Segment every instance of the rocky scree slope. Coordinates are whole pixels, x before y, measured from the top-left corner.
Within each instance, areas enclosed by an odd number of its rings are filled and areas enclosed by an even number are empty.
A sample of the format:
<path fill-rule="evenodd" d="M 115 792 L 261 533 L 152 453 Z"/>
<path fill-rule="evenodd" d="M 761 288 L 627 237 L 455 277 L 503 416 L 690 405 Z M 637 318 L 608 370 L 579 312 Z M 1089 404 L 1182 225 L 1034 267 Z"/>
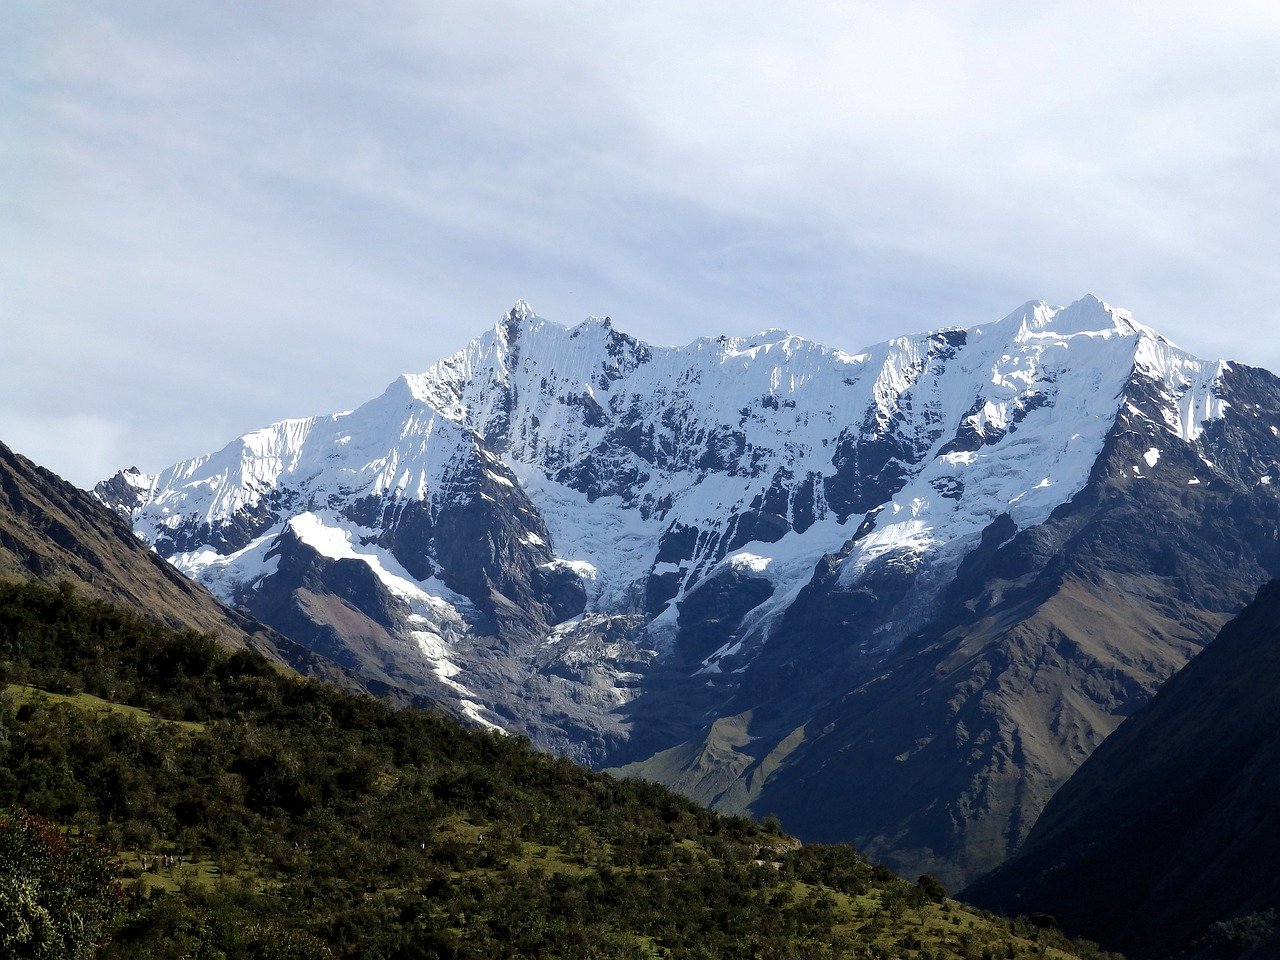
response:
<path fill-rule="evenodd" d="M 595 318 L 569 330 L 541 319 L 521 302 L 472 345 L 350 413 L 279 423 L 153 476 L 125 472 L 97 489 L 160 554 L 224 598 L 350 667 L 434 691 L 473 717 L 586 761 L 658 778 L 725 810 L 777 813 L 802 835 L 856 839 L 903 870 L 930 869 L 954 885 L 996 864 L 1016 846 L 1055 787 L 1280 566 L 1276 548 L 1277 381 L 1263 371 L 1194 359 L 1125 313 L 1090 296 L 1064 309 L 1031 302 L 998 322 L 896 339 L 852 355 L 776 331 L 655 348 Z"/>

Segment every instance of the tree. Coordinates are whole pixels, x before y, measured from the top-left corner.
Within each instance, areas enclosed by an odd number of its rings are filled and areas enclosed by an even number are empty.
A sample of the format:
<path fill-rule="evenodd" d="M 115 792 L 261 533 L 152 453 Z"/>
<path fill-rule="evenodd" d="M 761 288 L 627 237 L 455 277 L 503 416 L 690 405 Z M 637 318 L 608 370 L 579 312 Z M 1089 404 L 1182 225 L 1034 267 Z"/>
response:
<path fill-rule="evenodd" d="M 941 883 L 931 875 L 925 874 L 918 877 L 917 888 L 926 900 L 939 903 L 945 901 L 947 897 L 947 892 Z"/>
<path fill-rule="evenodd" d="M 21 813 L 0 817 L 0 955 L 18 960 L 88 960 L 106 937 L 111 921 L 123 906 L 123 895 L 111 864 L 101 847 L 88 838 L 63 836 L 54 825 L 40 817 Z"/>

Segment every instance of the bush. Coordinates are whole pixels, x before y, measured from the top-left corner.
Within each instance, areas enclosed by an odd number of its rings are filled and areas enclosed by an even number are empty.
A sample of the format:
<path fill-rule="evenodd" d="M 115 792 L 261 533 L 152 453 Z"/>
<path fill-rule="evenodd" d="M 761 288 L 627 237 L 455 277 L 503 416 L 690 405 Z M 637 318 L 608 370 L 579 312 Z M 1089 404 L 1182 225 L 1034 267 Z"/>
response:
<path fill-rule="evenodd" d="M 1277 913 L 1274 908 L 1237 917 L 1230 920 L 1213 923 L 1194 946 L 1214 955 L 1221 954 L 1234 955 L 1263 943 L 1276 932 Z"/>
<path fill-rule="evenodd" d="M 931 875 L 925 874 L 918 877 L 917 887 L 921 894 L 926 900 L 938 903 L 944 902 L 947 898 L 947 892 L 940 882 Z"/>
<path fill-rule="evenodd" d="M 111 863 L 97 844 L 85 837 L 66 837 L 45 819 L 21 813 L 0 817 L 0 956 L 38 960 L 89 960 L 106 937 L 110 923 L 123 906 L 123 895 Z"/>

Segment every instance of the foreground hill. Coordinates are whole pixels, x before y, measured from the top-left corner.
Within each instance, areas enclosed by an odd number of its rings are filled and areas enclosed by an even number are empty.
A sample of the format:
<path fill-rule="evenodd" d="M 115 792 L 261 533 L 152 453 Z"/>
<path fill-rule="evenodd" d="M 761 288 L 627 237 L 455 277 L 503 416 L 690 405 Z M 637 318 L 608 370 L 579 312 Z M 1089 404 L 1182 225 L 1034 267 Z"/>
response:
<path fill-rule="evenodd" d="M 128 526 L 91 496 L 0 444 L 0 575 L 12 578 L 74 582 L 81 593 L 147 612 L 170 627 L 211 633 L 231 648 L 254 644 L 261 652 L 271 654 L 275 641 L 284 639 L 218 602 L 207 590 L 183 576 L 138 542 Z"/>
<path fill-rule="evenodd" d="M 1050 911 L 1069 929 L 1123 949 L 1137 957 L 1161 958 L 1194 944 L 1190 956 L 1232 957 L 1276 931 L 1275 910 L 1280 903 L 1280 720 L 1280 582 L 1273 582 L 1147 705 L 1106 740 L 1050 801 L 1019 855 L 966 892 L 977 902 L 1001 909 Z M 1279 937 L 1255 956 L 1280 956 Z"/>
<path fill-rule="evenodd" d="M 745 819 L 715 814 L 655 785 L 615 779 L 536 752 L 519 739 L 464 728 L 438 714 L 402 709 L 278 673 L 251 651 L 229 652 L 207 638 L 174 632 L 104 603 L 77 598 L 69 587 L 0 586 L 0 860 L 7 865 L 0 892 L 6 948 L 18 954 L 113 958 L 242 958 L 761 957 L 1096 957 L 1098 952 L 1031 923 L 1010 924 L 948 900 L 933 882 L 907 883 L 842 847 L 808 847 Z M 90 834 L 117 856 L 118 898 L 82 880 L 105 861 L 80 835 Z M 73 829 L 70 843 L 26 816 L 2 814 L 13 805 Z M 95 954 L 87 941 L 107 940 Z"/>
<path fill-rule="evenodd" d="M 78 593 L 144 612 L 147 617 L 172 628 L 208 634 L 228 649 L 251 648 L 281 667 L 328 680 L 349 689 L 369 691 L 405 703 L 429 700 L 432 691 L 419 682 L 409 685 L 384 671 L 365 670 L 359 673 L 343 669 L 317 651 L 220 602 L 202 585 L 184 576 L 143 544 L 131 531 L 127 523 L 96 499 L 0 443 L 0 579 L 35 580 L 50 585 L 65 581 L 74 584 Z"/>
<path fill-rule="evenodd" d="M 774 813 L 806 839 L 850 839 L 912 875 L 928 871 L 957 886 L 992 868 L 1016 848 L 1056 787 L 1280 569 L 1280 381 L 1263 370 L 1192 357 L 1125 312 L 1088 296 L 1065 308 L 1032 302 L 993 323 L 899 338 L 850 355 L 776 330 L 745 338 L 703 338 L 681 347 L 652 347 L 597 319 L 566 330 L 520 304 L 470 346 L 349 413 L 280 422 L 150 477 L 127 471 L 97 489 L 159 553 L 228 602 L 354 670 L 413 682 L 479 722 L 526 734 L 539 745 L 590 763 L 660 780 L 724 811 Z"/>

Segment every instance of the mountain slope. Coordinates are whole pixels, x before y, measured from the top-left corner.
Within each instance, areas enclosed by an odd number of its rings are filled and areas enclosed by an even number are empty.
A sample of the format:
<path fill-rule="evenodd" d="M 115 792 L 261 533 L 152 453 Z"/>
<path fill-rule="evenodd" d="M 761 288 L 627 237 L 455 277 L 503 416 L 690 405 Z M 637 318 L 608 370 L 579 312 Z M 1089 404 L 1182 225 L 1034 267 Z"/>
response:
<path fill-rule="evenodd" d="M 1273 908 L 1280 900 L 1280 880 L 1273 866 L 1280 855 L 1280 823 L 1274 799 L 1280 790 L 1280 581 L 1262 588 L 1253 603 L 1092 755 L 1051 800 L 1018 855 L 966 892 L 979 903 L 1008 910 L 1036 909 L 1051 912 L 1069 929 L 1111 943 L 1138 958 L 1170 955 L 1206 931 L 1211 923 Z"/>
<path fill-rule="evenodd" d="M 341 957 L 450 958 L 841 957 L 966 958 L 985 948 L 1010 957 L 1100 958 L 1096 950 L 1026 924 L 1011 924 L 948 901 L 934 882 L 909 883 L 867 863 L 850 848 L 802 847 L 790 838 L 741 818 L 722 817 L 654 785 L 620 781 L 532 751 L 527 742 L 462 727 L 434 712 L 405 709 L 279 674 L 254 655 L 193 641 L 120 609 L 35 584 L 0 586 L 0 816 L 0 859 L 5 865 L 6 917 L 40 917 L 33 904 L 53 903 L 53 923 L 12 923 L 3 928 L 6 956 L 70 956 L 69 940 L 103 960 L 214 956 L 231 960 L 334 960 Z M 60 842 L 60 831 L 6 811 L 14 805 L 75 828 L 75 847 Z M 70 922 L 86 913 L 109 922 L 110 942 L 92 951 L 93 924 Z M 47 856 L 24 855 L 22 834 L 43 834 Z M 83 834 L 96 836 L 118 860 L 97 856 Z M 111 896 L 108 869 L 129 887 L 128 896 Z"/>
<path fill-rule="evenodd" d="M 900 869 L 927 870 L 956 885 L 989 869 L 1015 849 L 1052 793 L 1122 719 L 1138 707 L 1278 569 L 1280 511 L 1266 479 L 1277 457 L 1273 430 L 1280 421 L 1280 391 L 1271 375 L 1235 366 L 1221 380 L 1222 396 L 1250 414 L 1224 418 L 1189 446 L 1132 409 L 1118 417 L 1088 485 L 1044 524 L 1018 531 L 1006 517 L 993 522 L 982 546 L 965 558 L 935 621 L 861 675 L 844 654 L 863 617 L 873 623 L 889 589 L 876 593 L 843 591 L 833 576 L 818 576 L 758 665 L 757 681 L 722 712 L 754 711 L 739 748 L 726 761 L 740 771 L 724 798 L 696 787 L 703 739 L 683 745 L 683 760 L 667 754 L 661 778 L 726 809 L 778 812 L 793 830 L 813 838 L 849 837 Z M 787 707 L 799 696 L 819 702 L 807 717 Z M 649 763 L 627 769 L 649 774 Z"/>
<path fill-rule="evenodd" d="M 1123 312 L 1089 296 L 1066 308 L 1030 303 L 995 323 L 895 339 L 852 355 L 776 331 L 665 348 L 647 345 L 596 319 L 566 330 L 520 304 L 469 347 L 349 414 L 280 423 L 152 477 L 124 473 L 98 489 L 162 555 L 229 601 L 348 665 L 432 686 L 477 721 L 527 733 L 539 744 L 590 762 L 657 777 L 725 809 L 776 812 L 808 836 L 855 836 L 906 871 L 932 870 L 958 884 L 993 866 L 1020 841 L 1046 799 L 1085 756 L 1279 569 L 1274 542 L 1280 392 L 1268 373 L 1193 358 Z"/>
<path fill-rule="evenodd" d="M 272 646 L 266 631 L 243 616 L 219 604 L 205 589 L 182 575 L 140 544 L 127 526 L 92 497 L 0 444 L 0 574 L 25 579 L 33 578 L 52 583 L 60 579 L 71 581 L 88 595 L 146 610 L 171 627 L 213 633 L 230 646 L 245 646 L 248 634 L 259 633 L 266 651 Z"/>

